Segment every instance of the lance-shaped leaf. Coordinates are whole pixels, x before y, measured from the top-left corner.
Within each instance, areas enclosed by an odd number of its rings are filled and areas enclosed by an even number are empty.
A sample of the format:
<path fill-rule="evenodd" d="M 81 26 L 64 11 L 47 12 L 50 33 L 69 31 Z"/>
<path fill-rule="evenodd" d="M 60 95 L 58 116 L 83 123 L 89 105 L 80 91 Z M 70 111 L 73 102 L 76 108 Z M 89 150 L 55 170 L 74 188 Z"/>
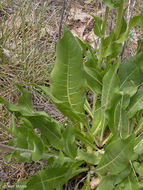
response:
<path fill-rule="evenodd" d="M 50 168 L 42 171 L 35 175 L 31 177 L 30 178 L 27 184 L 26 183 L 26 188 L 24 189 L 29 190 L 33 189 L 36 190 L 40 190 L 38 189 L 45 190 L 52 190 L 60 186 L 61 185 L 62 185 L 68 180 L 70 175 L 68 173 L 69 168 L 63 167 L 59 167 L 61 168 Z"/>
<path fill-rule="evenodd" d="M 137 66 L 142 73 L 143 73 L 143 53 L 142 52 L 138 54 L 135 56 L 135 61 Z"/>
<path fill-rule="evenodd" d="M 24 123 L 26 120 L 26 119 L 30 122 L 30 126 L 29 127 L 34 129 L 37 128 L 40 130 L 42 136 L 46 138 L 50 144 L 54 146 L 55 148 L 62 149 L 63 147 L 62 137 L 60 132 L 58 124 L 53 120 L 44 112 L 36 112 L 32 107 L 32 97 L 30 93 L 24 88 L 19 85 L 16 84 L 16 87 L 20 90 L 21 94 L 18 101 L 18 105 L 14 105 L 10 103 L 2 98 L 0 98 L 0 102 L 5 104 L 9 111 L 16 113 L 18 113 L 21 117 L 21 119 L 24 115 L 25 119 Z M 16 128 L 12 127 L 13 132 L 17 132 L 16 129 Z"/>
<path fill-rule="evenodd" d="M 139 57 L 134 56 L 124 60 L 122 64 L 120 65 L 118 74 L 120 81 L 120 91 L 124 91 L 123 92 L 131 97 L 132 96 L 136 93 L 138 87 L 143 81 L 142 73 L 140 68 L 143 62 L 139 61 Z"/>
<path fill-rule="evenodd" d="M 97 189 L 98 190 L 113 190 L 115 186 L 114 185 L 115 176 L 107 176 L 103 177 Z"/>
<path fill-rule="evenodd" d="M 10 145 L 12 145 L 19 148 L 25 149 L 32 150 L 32 159 L 34 160 L 38 160 L 40 159 L 43 152 L 44 147 L 43 142 L 39 135 L 35 134 L 34 130 L 26 124 L 29 122 L 24 122 L 24 119 L 22 123 L 20 123 L 19 127 L 16 127 L 16 125 L 13 117 L 11 124 L 10 125 L 10 131 L 13 136 L 14 134 L 14 138 L 10 140 Z M 24 154 L 21 153 L 21 156 L 24 157 Z"/>
<path fill-rule="evenodd" d="M 74 110 L 70 107 L 69 108 L 69 104 L 67 101 L 66 103 L 59 100 L 54 97 L 51 92 L 49 87 L 44 86 L 35 84 L 32 83 L 32 85 L 39 89 L 48 96 L 49 96 L 49 97 L 51 100 L 61 112 L 71 120 L 74 124 L 79 124 L 77 123 L 81 122 L 86 126 L 88 127 L 88 120 L 85 114 L 83 113 L 78 112 Z"/>
<path fill-rule="evenodd" d="M 97 17 L 98 16 L 90 15 L 94 18 L 95 22 L 95 25 L 93 30 L 96 36 L 97 34 L 98 37 L 102 37 L 103 35 L 102 28 L 101 27 L 103 22 L 101 18 Z"/>
<path fill-rule="evenodd" d="M 77 154 L 77 147 L 75 141 L 75 136 L 74 131 L 71 125 L 68 125 L 65 130 L 63 134 L 64 144 L 64 150 L 67 155 L 72 158 L 75 158 Z"/>
<path fill-rule="evenodd" d="M 103 176 L 103 177 L 97 189 L 98 190 L 105 190 L 109 189 L 110 190 L 114 189 L 115 190 L 118 184 L 122 183 L 130 174 L 131 172 L 131 168 L 127 168 L 127 169 L 123 171 L 119 174 L 117 175 L 113 175 Z M 119 190 L 118 187 L 117 190 Z"/>
<path fill-rule="evenodd" d="M 95 68 L 85 66 L 84 68 L 85 72 L 86 79 L 87 83 L 87 85 L 91 91 L 92 90 L 94 93 L 98 93 L 101 94 L 102 84 L 102 79 L 100 75 Z"/>
<path fill-rule="evenodd" d="M 136 94 L 130 99 L 130 103 L 128 107 L 128 118 L 131 118 L 133 116 L 139 111 L 143 109 L 143 86 L 141 87 L 140 87 Z"/>
<path fill-rule="evenodd" d="M 18 112 L 23 115 L 26 116 L 28 116 L 34 114 L 34 110 L 32 104 L 32 96 L 26 89 L 21 86 L 17 84 L 15 84 L 15 86 L 21 93 L 21 95 L 18 100 L 18 105 L 16 105 L 12 104 L 1 97 L 0 98 L 0 103 L 5 104 L 5 105 L 10 112 L 13 112 L 18 113 Z"/>
<path fill-rule="evenodd" d="M 139 183 L 136 178 L 135 174 L 133 172 L 119 185 L 119 189 L 126 190 L 135 190 L 133 189 L 137 190 L 141 190 L 142 189 L 139 184 Z M 116 189 L 118 190 L 118 188 Z"/>
<path fill-rule="evenodd" d="M 141 15 L 137 15 L 139 16 L 135 16 L 130 19 L 129 26 L 129 30 L 137 24 L 139 23 L 142 17 Z"/>
<path fill-rule="evenodd" d="M 60 106 L 60 111 L 64 111 L 64 106 L 65 104 L 71 109 L 78 112 L 82 112 L 83 110 L 84 103 L 85 99 L 85 89 L 84 87 L 85 83 L 84 72 L 83 68 L 82 55 L 80 47 L 74 36 L 72 34 L 68 29 L 64 27 L 64 34 L 62 38 L 58 43 L 56 49 L 56 61 L 53 69 L 51 75 L 51 91 L 53 96 L 58 100 L 62 102 Z M 63 105 L 63 110 L 62 107 L 62 103 Z"/>
<path fill-rule="evenodd" d="M 136 139 L 134 148 L 134 152 L 138 155 L 138 154 L 142 154 L 143 152 L 143 137 L 141 136 L 137 138 Z"/>
<path fill-rule="evenodd" d="M 81 160 L 83 160 L 87 162 L 88 163 L 95 165 L 99 164 L 99 163 L 101 159 L 101 154 L 98 152 L 97 151 L 95 152 L 90 153 L 82 151 L 83 150 L 78 150 L 78 158 Z"/>
<path fill-rule="evenodd" d="M 53 146 L 58 149 L 63 149 L 63 142 L 61 134 L 59 128 L 58 124 L 53 120 L 45 116 L 41 115 L 36 115 L 38 116 L 29 117 L 27 118 L 31 123 L 33 127 L 33 129 L 38 128 L 40 130 L 42 137 L 43 137 L 48 140 L 49 143 Z"/>
<path fill-rule="evenodd" d="M 86 170 L 88 169 L 80 168 L 79 167 L 80 164 L 81 166 L 82 162 L 75 162 L 71 163 L 70 164 L 70 165 L 60 167 L 56 167 L 45 169 L 41 171 L 37 174 L 29 178 L 28 183 L 25 183 L 25 181 L 21 182 L 21 186 L 22 184 L 26 184 L 26 188 L 23 189 L 29 190 L 33 190 L 31 189 L 38 190 L 51 190 L 58 189 L 67 181 L 74 176 L 82 172 L 88 171 Z"/>
<path fill-rule="evenodd" d="M 102 130 L 101 138 L 102 140 L 104 130 L 106 125 L 106 122 L 108 118 L 107 114 L 107 110 L 109 110 L 112 106 L 112 98 L 117 94 L 119 81 L 118 78 L 117 74 L 117 70 L 119 66 L 120 62 L 120 60 L 116 60 L 118 61 L 114 63 L 114 64 L 105 75 L 103 78 L 103 84 L 101 100 L 101 105 L 103 108 L 101 112 L 102 124 L 101 122 Z"/>
<path fill-rule="evenodd" d="M 102 175 L 104 175 L 109 172 L 111 174 L 118 174 L 126 168 L 130 167 L 129 166 L 129 159 L 131 159 L 131 155 L 133 154 L 134 138 L 134 136 L 130 136 L 130 137 L 124 140 L 123 140 L 118 137 L 118 138 L 114 136 L 110 142 L 105 148 L 105 153 L 102 158 L 100 163 L 99 164 L 96 169 L 96 172 Z"/>
<path fill-rule="evenodd" d="M 128 104 L 128 99 L 125 95 L 125 99 L 122 93 L 122 96 L 118 102 L 115 102 L 115 106 L 112 107 L 112 109 L 110 109 L 109 116 L 109 127 L 112 132 L 112 133 L 116 135 L 117 133 L 121 135 L 120 136 L 125 138 L 128 135 L 129 131 L 129 123 L 127 115 L 125 108 L 126 108 L 126 104 Z"/>
<path fill-rule="evenodd" d="M 78 140 L 79 140 L 87 146 L 92 147 L 90 148 L 96 149 L 96 147 L 94 143 L 94 137 L 93 136 L 89 136 L 86 131 L 84 134 L 84 132 L 80 132 L 82 131 L 77 128 L 74 128 L 75 135 Z"/>

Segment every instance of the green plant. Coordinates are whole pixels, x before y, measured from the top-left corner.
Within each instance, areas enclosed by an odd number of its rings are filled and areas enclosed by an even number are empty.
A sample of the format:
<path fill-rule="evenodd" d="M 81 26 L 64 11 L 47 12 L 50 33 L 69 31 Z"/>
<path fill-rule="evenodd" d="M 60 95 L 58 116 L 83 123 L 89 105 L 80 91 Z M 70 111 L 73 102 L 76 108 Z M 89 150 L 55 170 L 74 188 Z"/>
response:
<path fill-rule="evenodd" d="M 128 38 L 130 29 L 138 23 L 142 21 L 142 14 L 131 18 L 128 27 L 124 18 L 125 11 L 123 7 L 123 0 L 114 1 L 108 0 L 103 1 L 107 6 L 104 21 L 93 15 L 96 22 L 94 29 L 94 33 L 100 38 L 100 47 L 94 49 L 87 43 L 82 42 L 80 39 L 74 37 L 70 31 L 64 26 L 63 36 L 56 46 L 56 61 L 51 74 L 51 84 L 50 89 L 45 86 L 32 85 L 38 88 L 48 96 L 56 106 L 68 119 L 61 125 L 51 118 L 44 112 L 36 112 L 32 106 L 32 96 L 26 89 L 17 84 L 14 85 L 21 93 L 17 105 L 12 104 L 1 97 L 0 102 L 5 105 L 13 115 L 9 128 L 4 127 L 2 128 L 14 136 L 10 141 L 8 146 L 0 144 L 0 148 L 5 151 L 11 151 L 5 157 L 8 161 L 14 156 L 23 162 L 27 161 L 43 159 L 47 160 L 47 164 L 44 170 L 41 171 L 27 180 L 23 180 L 20 184 L 25 184 L 27 190 L 35 190 L 44 189 L 48 190 L 57 189 L 62 189 L 62 185 L 68 180 L 74 176 L 82 172 L 87 172 L 87 178 L 83 190 L 90 190 L 90 172 L 93 170 L 96 176 L 100 179 L 100 183 L 97 189 L 102 190 L 139 189 L 143 188 L 142 160 L 143 150 L 143 138 L 142 134 L 143 130 L 142 126 L 143 122 L 142 113 L 143 115 L 143 65 L 142 39 L 140 36 L 136 55 L 128 58 L 123 61 L 121 59 L 121 55 L 123 44 Z M 118 8 L 118 15 L 115 30 L 110 32 L 108 36 L 105 35 L 105 29 L 109 12 L 109 8 Z M 85 93 L 87 89 L 93 94 L 93 103 L 89 103 Z M 37 133 L 35 129 L 39 129 Z M 85 167 L 82 166 L 86 163 Z"/>

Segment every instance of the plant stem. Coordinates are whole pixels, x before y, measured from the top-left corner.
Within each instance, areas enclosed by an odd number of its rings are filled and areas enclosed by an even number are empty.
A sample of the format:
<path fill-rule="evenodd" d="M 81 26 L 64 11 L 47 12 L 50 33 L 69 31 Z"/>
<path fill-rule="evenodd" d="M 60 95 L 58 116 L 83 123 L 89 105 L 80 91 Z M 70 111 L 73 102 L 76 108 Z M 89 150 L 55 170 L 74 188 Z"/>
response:
<path fill-rule="evenodd" d="M 103 23 L 102 28 L 102 33 L 104 39 L 106 28 L 107 22 L 109 13 L 109 9 L 107 6 L 106 9 Z M 99 66 L 101 66 L 102 60 L 103 49 L 102 38 L 99 40 L 101 40 L 101 44 L 99 54 Z"/>
<path fill-rule="evenodd" d="M 106 137 L 102 143 L 102 145 L 104 145 L 111 139 L 112 135 L 112 133 L 110 133 L 109 136 Z"/>
<path fill-rule="evenodd" d="M 87 100 L 86 98 L 86 101 L 84 105 L 85 112 L 86 110 L 87 112 L 91 117 L 93 120 L 93 114 L 91 110 L 90 105 Z"/>
<path fill-rule="evenodd" d="M 102 27 L 102 34 L 105 35 L 105 32 L 108 18 L 109 12 L 109 7 L 106 7 L 105 15 L 104 20 Z"/>
<path fill-rule="evenodd" d="M 97 99 L 97 94 L 94 93 L 93 96 L 93 106 L 92 110 L 93 116 L 94 117 L 95 108 L 97 107 L 95 107 Z"/>
<path fill-rule="evenodd" d="M 66 0 L 63 0 L 63 6 L 62 10 L 60 23 L 59 26 L 59 40 L 61 37 L 62 26 L 64 15 L 64 14 L 66 7 Z"/>
<path fill-rule="evenodd" d="M 30 150 L 23 149 L 10 146 L 6 145 L 0 143 L 0 149 L 5 151 L 8 152 L 19 151 L 23 153 L 26 153 L 24 152 L 28 153 L 32 153 L 32 151 Z"/>
<path fill-rule="evenodd" d="M 121 0 L 121 2 L 120 6 L 118 10 L 118 14 L 116 23 L 115 32 L 115 40 L 117 40 L 119 36 L 120 32 L 121 24 L 122 19 L 123 11 L 124 0 Z"/>
<path fill-rule="evenodd" d="M 33 151 L 32 150 L 19 148 L 6 145 L 0 143 L 0 148 L 2 151 L 9 152 L 20 151 L 22 153 L 31 153 L 32 155 Z M 53 157 L 58 158 L 58 156 L 56 155 L 43 153 L 43 155 L 41 155 L 41 158 L 46 159 L 50 157 Z M 65 160 L 69 162 L 71 161 L 71 159 L 67 157 L 64 157 Z"/>

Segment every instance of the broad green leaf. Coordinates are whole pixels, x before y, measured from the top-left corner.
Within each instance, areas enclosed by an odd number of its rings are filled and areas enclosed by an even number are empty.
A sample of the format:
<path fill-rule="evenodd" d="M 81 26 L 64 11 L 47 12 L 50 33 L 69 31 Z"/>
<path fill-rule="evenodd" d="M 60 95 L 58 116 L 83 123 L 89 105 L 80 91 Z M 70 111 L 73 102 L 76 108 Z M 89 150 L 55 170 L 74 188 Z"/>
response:
<path fill-rule="evenodd" d="M 43 92 L 45 93 L 45 95 L 49 96 L 52 102 L 56 105 L 59 110 L 60 111 L 66 116 L 72 120 L 75 124 L 79 124 L 77 123 L 81 122 L 86 126 L 88 125 L 88 121 L 86 115 L 82 113 L 77 112 L 70 107 L 69 108 L 69 104 L 68 103 L 64 103 L 61 101 L 55 98 L 51 93 L 50 88 L 42 85 L 33 84 L 29 83 L 39 89 Z"/>
<path fill-rule="evenodd" d="M 82 172 L 84 172 L 88 170 L 83 168 L 79 168 L 79 165 L 81 165 L 81 162 L 77 162 L 66 166 L 60 167 L 56 167 L 45 169 L 41 171 L 37 174 L 33 176 L 31 176 L 26 184 L 26 190 L 33 190 L 31 189 L 38 190 L 53 190 L 61 186 L 71 178 L 76 175 Z M 24 179 L 21 183 L 21 186 L 24 182 L 25 184 L 25 180 Z"/>
<path fill-rule="evenodd" d="M 132 168 L 131 170 L 131 167 L 129 167 L 127 168 L 121 172 L 121 173 L 117 175 L 114 181 L 114 185 L 116 185 L 120 183 L 127 177 L 128 177 L 131 172 Z"/>
<path fill-rule="evenodd" d="M 103 107 L 101 111 L 102 122 L 101 125 L 102 131 L 101 138 L 103 137 L 103 133 L 106 126 L 106 121 L 108 120 L 108 116 L 106 112 L 112 107 L 112 97 L 113 97 L 117 94 L 118 90 L 118 86 L 119 82 L 117 74 L 117 70 L 119 66 L 120 62 L 120 60 L 116 60 L 118 61 L 114 63 L 114 64 L 105 75 L 103 78 L 103 84 L 101 100 L 101 106 Z"/>
<path fill-rule="evenodd" d="M 98 190 L 113 190 L 114 188 L 114 184 L 115 176 L 107 176 L 103 177 L 97 189 Z"/>
<path fill-rule="evenodd" d="M 103 55 L 104 57 L 111 56 L 112 59 L 116 57 L 122 50 L 122 45 L 118 43 L 114 42 L 112 42 L 105 51 Z"/>
<path fill-rule="evenodd" d="M 17 130 L 18 128 L 16 126 L 15 120 L 14 116 L 13 116 L 10 122 L 9 131 L 11 134 L 16 135 L 17 134 Z"/>
<path fill-rule="evenodd" d="M 101 113 L 102 109 L 100 100 L 99 102 L 98 100 L 96 103 L 96 108 L 94 112 L 92 124 L 92 128 L 91 128 L 93 135 L 97 135 L 97 133 L 100 129 L 101 124 L 102 120 Z"/>
<path fill-rule="evenodd" d="M 88 124 L 88 120 L 87 117 L 84 113 L 78 112 L 77 112 L 68 106 L 70 105 L 62 102 L 58 102 L 60 101 L 56 102 L 54 99 L 54 103 L 59 110 L 66 116 L 75 124 L 73 125 L 80 125 L 78 124 L 83 123 L 87 128 Z"/>
<path fill-rule="evenodd" d="M 113 134 L 119 134 L 121 137 L 126 138 L 124 137 L 128 136 L 129 132 L 129 122 L 127 116 L 126 111 L 125 111 L 123 106 L 124 96 L 122 96 L 120 101 L 116 104 L 115 105 L 110 111 L 109 120 L 109 127 Z"/>
<path fill-rule="evenodd" d="M 98 152 L 97 151 L 92 153 L 81 151 L 83 150 L 78 150 L 78 158 L 81 160 L 83 160 L 87 162 L 88 163 L 95 165 L 99 164 L 99 163 L 101 159 L 101 154 Z"/>
<path fill-rule="evenodd" d="M 130 97 L 134 95 L 136 92 L 139 85 L 143 82 L 142 73 L 136 63 L 138 62 L 138 59 L 134 56 L 124 60 L 122 64 L 120 65 L 118 74 L 120 81 L 120 88 L 119 90 L 124 92 L 124 95 L 129 95 Z"/>
<path fill-rule="evenodd" d="M 87 83 L 87 85 L 89 88 L 90 89 L 95 93 L 97 93 L 101 94 L 102 84 L 102 79 L 101 77 L 96 70 L 96 69 L 89 67 L 84 66 L 86 67 L 84 67 L 86 79 Z"/>
<path fill-rule="evenodd" d="M 143 52 L 143 34 L 142 34 L 138 37 L 138 47 L 137 47 L 137 50 L 136 50 L 137 54 L 140 54 L 141 52 Z M 141 23 L 143 23 L 143 17 Z M 142 24 L 143 25 L 143 24 Z M 143 30 L 143 29 L 142 29 Z M 143 32 L 143 31 L 142 32 Z"/>
<path fill-rule="evenodd" d="M 122 50 L 122 44 L 116 43 L 115 38 L 115 34 L 113 30 L 112 30 L 109 36 L 106 37 L 101 39 L 101 46 L 103 50 L 102 51 L 100 56 L 103 58 L 105 57 L 109 57 L 110 55 L 110 59 L 113 60 L 113 58 L 114 58 L 118 55 L 119 55 Z"/>
<path fill-rule="evenodd" d="M 93 138 L 95 137 L 92 137 L 92 138 L 88 136 L 87 132 L 85 132 L 85 133 L 80 131 L 79 129 L 75 128 L 74 129 L 76 138 L 86 145 L 87 146 L 92 147 L 90 148 L 96 149 L 96 146 L 94 144 L 94 139 Z"/>
<path fill-rule="evenodd" d="M 136 162 L 132 165 L 134 165 L 136 173 L 138 174 L 141 179 L 142 179 L 143 175 L 143 163 Z"/>
<path fill-rule="evenodd" d="M 60 111 L 62 111 L 62 105 L 64 106 L 65 105 L 71 109 L 78 112 L 82 112 L 85 99 L 85 87 L 84 89 L 85 83 L 84 72 L 83 68 L 82 55 L 80 47 L 78 43 L 72 34 L 68 29 L 64 27 L 64 34 L 61 40 L 58 42 L 56 50 L 56 61 L 53 69 L 51 75 L 51 91 L 53 96 L 58 100 L 62 102 L 60 106 Z"/>
<path fill-rule="evenodd" d="M 142 73 L 143 73 L 143 52 L 140 53 L 135 56 L 135 61 L 137 66 Z"/>
<path fill-rule="evenodd" d="M 46 138 L 50 144 L 54 146 L 55 148 L 59 149 L 63 149 L 63 142 L 59 127 L 57 123 L 53 120 L 45 116 L 39 115 L 37 116 L 29 117 L 27 118 L 31 123 L 34 129 L 37 128 L 40 130 L 42 136 Z"/>
<path fill-rule="evenodd" d="M 139 183 L 137 182 L 136 175 L 135 177 L 133 173 L 132 173 L 124 180 L 123 184 L 124 182 L 124 187 L 123 185 L 122 190 L 140 190 Z"/>
<path fill-rule="evenodd" d="M 130 99 L 130 103 L 128 107 L 128 118 L 130 118 L 134 116 L 137 112 L 143 109 L 143 86 L 141 86 L 135 95 Z"/>
<path fill-rule="evenodd" d="M 35 133 L 33 129 L 31 127 L 27 126 L 27 122 L 24 122 L 24 119 L 23 122 L 19 124 L 21 125 L 18 127 L 16 127 L 15 124 L 14 119 L 12 119 L 11 126 L 11 134 L 12 134 L 17 138 L 14 138 L 14 146 L 21 148 L 28 149 L 32 150 L 32 159 L 34 160 L 38 160 L 40 159 L 42 154 L 43 154 L 43 151 L 44 147 L 42 139 L 36 134 Z"/>
<path fill-rule="evenodd" d="M 95 22 L 95 25 L 93 30 L 95 35 L 99 37 L 102 37 L 103 36 L 102 31 L 102 23 L 103 23 L 102 19 L 96 16 L 92 15 L 90 15 L 94 18 Z"/>
<path fill-rule="evenodd" d="M 97 66 L 98 60 L 96 56 L 96 52 L 94 48 L 93 50 L 93 47 L 88 43 L 87 42 L 85 43 L 82 41 L 77 37 L 76 38 L 77 40 L 81 48 L 81 49 L 83 56 L 87 57 L 88 61 L 91 60 L 93 63 L 95 69 L 95 66 Z"/>
<path fill-rule="evenodd" d="M 21 93 L 21 95 L 18 100 L 18 104 L 22 107 L 24 107 L 30 110 L 31 112 L 33 110 L 32 101 L 32 96 L 30 92 L 29 92 L 24 88 L 18 84 L 15 83 L 14 85 Z"/>
<path fill-rule="evenodd" d="M 130 19 L 129 26 L 129 30 L 137 24 L 139 23 L 142 17 L 140 14 L 139 16 L 135 16 Z"/>
<path fill-rule="evenodd" d="M 61 101 L 55 98 L 51 93 L 50 88 L 45 86 L 35 84 L 31 84 L 34 86 L 39 89 L 43 92 L 46 94 L 44 95 L 48 95 L 53 103 L 54 103 L 59 110 L 60 111 L 66 116 L 76 125 L 77 125 L 81 122 L 86 126 L 88 126 L 88 120 L 85 114 L 83 113 L 78 112 L 74 110 L 71 107 L 70 108 L 68 103 L 64 103 Z"/>
<path fill-rule="evenodd" d="M 80 38 L 76 37 L 75 37 L 79 44 L 81 48 L 82 53 L 84 56 L 87 50 L 87 46 L 86 45 Z"/>
<path fill-rule="evenodd" d="M 62 167 L 63 166 L 65 161 L 63 152 L 60 151 L 57 159 L 54 160 L 53 167 Z"/>
<path fill-rule="evenodd" d="M 102 175 L 104 175 L 109 172 L 110 174 L 114 174 L 114 175 L 118 174 L 124 170 L 125 169 L 129 167 L 129 161 L 131 158 L 132 153 L 133 154 L 134 136 L 130 136 L 130 137 L 124 140 L 120 139 L 119 137 L 117 138 L 114 136 L 111 140 L 109 144 L 105 147 L 105 153 L 99 164 L 96 169 L 96 172 Z"/>
<path fill-rule="evenodd" d="M 125 32 L 125 34 L 124 32 L 116 42 L 117 43 L 122 43 L 127 40 L 129 34 L 127 33 L 129 32 Z"/>
<path fill-rule="evenodd" d="M 140 23 L 141 34 L 142 32 L 143 34 L 143 18 L 142 16 Z"/>
<path fill-rule="evenodd" d="M 23 115 L 27 116 L 33 114 L 34 112 L 35 111 L 28 108 L 30 107 L 25 107 L 21 105 L 15 105 L 5 100 L 4 98 L 0 97 L 0 104 L 4 104 L 9 111 L 13 113 L 18 114 L 19 112 Z"/>
<path fill-rule="evenodd" d="M 64 144 L 64 150 L 67 155 L 72 158 L 75 158 L 77 154 L 77 147 L 75 143 L 75 136 L 73 128 L 71 125 L 68 125 L 65 130 L 63 134 Z"/>
<path fill-rule="evenodd" d="M 138 137 L 136 140 L 136 143 L 134 147 L 134 152 L 137 154 L 142 154 L 143 152 L 143 138 L 142 137 Z"/>
<path fill-rule="evenodd" d="M 124 14 L 125 16 L 126 7 L 123 12 L 122 18 L 121 21 L 121 25 L 119 33 L 119 37 L 120 39 L 122 35 L 126 33 L 127 29 L 127 25 L 126 20 Z"/>
<path fill-rule="evenodd" d="M 142 132 L 143 128 L 142 129 L 143 123 L 143 118 L 140 118 L 140 120 L 138 122 L 134 132 L 136 133 L 134 134 L 138 134 L 138 133 Z"/>
<path fill-rule="evenodd" d="M 103 49 L 103 51 L 101 53 L 102 57 L 106 57 L 111 55 L 113 53 L 113 49 L 116 50 L 113 48 L 111 47 L 113 47 L 114 39 L 114 31 L 112 30 L 110 34 L 108 34 L 110 35 L 106 37 L 101 39 L 101 46 Z"/>
<path fill-rule="evenodd" d="M 96 52 L 94 48 L 93 50 L 93 48 L 90 44 L 86 42 L 86 46 L 88 50 L 85 55 L 88 59 L 89 61 L 91 59 L 94 65 L 94 68 L 97 67 L 98 60 L 96 56 Z"/>
<path fill-rule="evenodd" d="M 1 97 L 0 98 L 0 103 L 4 104 L 10 112 L 14 113 L 18 116 L 21 115 L 26 116 L 30 116 L 31 114 L 31 116 L 35 114 L 35 112 L 32 105 L 32 96 L 26 89 L 21 86 L 17 84 L 15 84 L 15 86 L 21 93 L 21 95 L 18 100 L 18 105 L 16 105 L 12 104 Z"/>
<path fill-rule="evenodd" d="M 115 35 L 113 30 L 112 29 L 109 35 L 109 36 L 106 37 L 101 39 L 102 46 L 104 50 L 105 51 L 109 46 L 110 45 L 113 43 L 114 39 L 114 37 Z"/>
<path fill-rule="evenodd" d="M 87 67 L 89 67 L 95 69 L 96 69 L 96 71 L 101 78 L 102 76 L 101 70 L 97 67 L 97 63 L 94 62 L 90 55 L 86 55 L 88 56 L 88 60 L 83 64 Z"/>
<path fill-rule="evenodd" d="M 46 95 L 50 97 L 52 97 L 52 95 L 49 87 L 42 85 L 38 85 L 35 83 L 29 83 L 29 85 L 31 85 L 39 89 Z M 54 98 L 54 97 L 53 96 L 53 98 Z"/>
<path fill-rule="evenodd" d="M 73 173 L 72 170 L 70 175 L 69 173 L 69 168 L 63 167 L 59 167 L 61 168 L 50 168 L 42 171 L 35 175 L 30 177 L 27 184 L 26 183 L 27 188 L 26 186 L 25 190 L 33 190 L 31 189 L 38 190 L 52 190 L 56 188 L 60 185 L 63 185 L 71 176 L 72 178 Z"/>

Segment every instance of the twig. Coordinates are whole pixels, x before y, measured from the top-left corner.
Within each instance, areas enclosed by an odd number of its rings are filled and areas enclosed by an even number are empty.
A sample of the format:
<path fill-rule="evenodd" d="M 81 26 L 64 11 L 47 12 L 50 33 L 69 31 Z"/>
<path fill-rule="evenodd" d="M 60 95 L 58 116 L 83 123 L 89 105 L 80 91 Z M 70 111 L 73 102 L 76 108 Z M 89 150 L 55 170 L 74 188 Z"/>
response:
<path fill-rule="evenodd" d="M 66 7 L 66 0 L 63 0 L 63 6 L 62 10 L 60 23 L 59 26 L 59 36 L 58 34 L 60 40 L 61 36 L 62 26 L 64 15 L 64 14 Z"/>

